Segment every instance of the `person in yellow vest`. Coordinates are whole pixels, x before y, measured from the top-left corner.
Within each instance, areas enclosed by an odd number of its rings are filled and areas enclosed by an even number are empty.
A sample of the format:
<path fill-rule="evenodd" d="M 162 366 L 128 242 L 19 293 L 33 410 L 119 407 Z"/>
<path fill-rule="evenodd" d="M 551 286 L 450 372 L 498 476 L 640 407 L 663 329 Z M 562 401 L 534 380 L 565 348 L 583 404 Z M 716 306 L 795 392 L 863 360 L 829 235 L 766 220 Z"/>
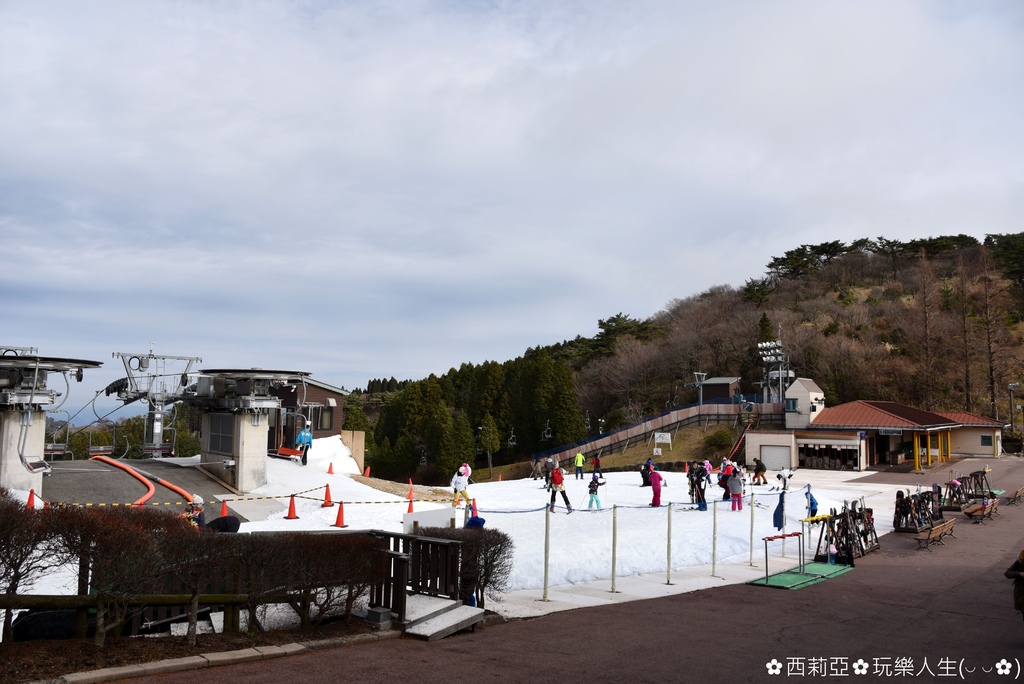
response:
<path fill-rule="evenodd" d="M 577 453 L 574 460 L 575 470 L 576 479 L 584 479 L 584 469 L 585 459 L 583 453 Z"/>

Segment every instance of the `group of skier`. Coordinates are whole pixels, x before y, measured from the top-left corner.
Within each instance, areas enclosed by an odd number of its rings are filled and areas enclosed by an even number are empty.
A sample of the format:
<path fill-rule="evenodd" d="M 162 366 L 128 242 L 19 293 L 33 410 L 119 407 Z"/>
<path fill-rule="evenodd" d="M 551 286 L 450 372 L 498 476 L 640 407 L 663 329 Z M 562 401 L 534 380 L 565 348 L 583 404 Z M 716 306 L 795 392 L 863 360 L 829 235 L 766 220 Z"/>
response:
<path fill-rule="evenodd" d="M 545 479 L 544 489 L 550 492 L 549 508 L 553 513 L 559 493 L 569 514 L 574 510 L 566 490 L 565 480 L 567 473 L 552 454 L 544 458 L 534 458 L 532 479 Z M 718 473 L 718 484 L 723 490 L 723 501 L 732 501 L 732 510 L 741 511 L 743 507 L 744 472 L 742 466 L 724 458 Z M 702 463 L 696 461 L 689 465 L 687 474 L 691 501 L 698 504 L 698 510 L 707 510 L 706 487 L 711 484 L 713 468 L 709 460 Z M 661 489 L 668 484 L 652 459 L 648 459 L 639 469 L 642 479 L 642 487 L 651 487 L 652 492 L 651 507 L 661 507 Z M 592 472 L 588 487 L 588 510 L 602 509 L 598 489 L 605 484 L 600 456 L 594 455 L 591 460 Z M 465 498 L 467 505 L 471 502 L 466 489 L 471 468 L 464 462 L 452 478 L 453 506 L 459 506 L 460 496 Z M 587 479 L 584 471 L 587 460 L 583 453 L 577 453 L 572 460 L 576 480 Z M 759 458 L 755 458 L 752 484 L 767 484 L 765 465 Z"/>

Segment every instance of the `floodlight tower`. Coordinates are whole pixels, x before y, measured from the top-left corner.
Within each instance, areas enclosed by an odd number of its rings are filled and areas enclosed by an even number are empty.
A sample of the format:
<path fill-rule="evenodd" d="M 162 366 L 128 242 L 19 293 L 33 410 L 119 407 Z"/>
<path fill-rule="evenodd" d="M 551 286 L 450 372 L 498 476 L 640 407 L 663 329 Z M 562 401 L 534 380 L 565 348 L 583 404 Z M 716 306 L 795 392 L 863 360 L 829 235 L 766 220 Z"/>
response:
<path fill-rule="evenodd" d="M 46 421 L 46 411 L 58 409 L 66 400 L 70 389 L 69 373 L 78 381 L 82 381 L 84 369 L 98 368 L 103 363 L 94 361 L 38 356 L 36 348 L 0 346 L 0 486 L 11 489 L 41 491 L 42 475 L 50 473 L 50 465 L 44 460 Z M 63 400 L 58 404 L 57 399 L 62 393 L 48 387 L 48 375 L 60 372 L 64 377 L 66 389 Z"/>
<path fill-rule="evenodd" d="M 770 401 L 777 397 L 778 403 L 785 403 L 785 383 L 790 375 L 789 366 L 789 359 L 781 340 L 758 343 L 758 352 L 764 365 L 766 379 L 765 382 L 766 398 Z M 772 382 L 774 378 L 778 378 L 778 392 L 776 396 Z"/>
<path fill-rule="evenodd" d="M 181 399 L 189 385 L 189 373 L 194 363 L 203 361 L 200 357 L 169 356 L 153 354 L 152 341 L 149 352 L 144 354 L 114 352 L 112 357 L 122 359 L 126 373 L 126 377 L 111 384 L 107 389 L 107 394 L 117 393 L 118 398 L 126 404 L 143 399 L 148 403 L 145 440 L 142 448 L 144 453 L 151 456 L 169 455 L 173 445 L 165 445 L 163 439 L 164 407 Z M 168 372 L 168 365 L 183 361 L 186 365 L 183 371 Z"/>

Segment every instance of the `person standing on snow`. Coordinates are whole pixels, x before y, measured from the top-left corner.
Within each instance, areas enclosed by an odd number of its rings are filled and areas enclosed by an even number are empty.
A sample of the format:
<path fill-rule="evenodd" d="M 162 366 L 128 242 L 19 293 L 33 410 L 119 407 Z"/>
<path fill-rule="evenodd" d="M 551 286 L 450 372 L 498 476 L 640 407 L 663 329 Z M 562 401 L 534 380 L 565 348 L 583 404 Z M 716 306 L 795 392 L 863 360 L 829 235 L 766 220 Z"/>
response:
<path fill-rule="evenodd" d="M 303 429 L 296 438 L 296 446 L 301 452 L 301 462 L 303 466 L 307 466 L 307 454 L 312 442 L 312 434 L 309 428 L 309 422 L 307 421 Z"/>
<path fill-rule="evenodd" d="M 574 462 L 576 479 L 584 479 L 584 470 L 585 458 L 582 453 L 578 452 L 575 456 Z"/>
<path fill-rule="evenodd" d="M 761 484 L 766 485 L 768 484 L 766 474 L 767 469 L 764 463 L 759 458 L 755 457 L 754 459 L 755 469 L 752 484 Z"/>
<path fill-rule="evenodd" d="M 806 493 L 807 503 L 808 517 L 812 518 L 817 516 L 818 512 L 818 503 L 816 499 L 809 490 Z"/>
<path fill-rule="evenodd" d="M 551 472 L 551 494 L 549 507 L 552 514 L 555 510 L 555 503 L 556 493 L 560 492 L 567 508 L 569 513 L 573 512 L 573 509 L 565 491 L 564 480 L 564 472 L 561 468 L 557 467 Z"/>
<path fill-rule="evenodd" d="M 459 506 L 460 496 L 464 498 L 467 506 L 471 505 L 471 500 L 468 494 L 468 484 L 471 473 L 471 468 L 464 462 L 458 469 L 451 482 L 454 494 L 452 505 L 454 508 Z"/>
<path fill-rule="evenodd" d="M 592 510 L 595 505 L 598 510 L 602 509 L 598 494 L 598 488 L 606 483 L 599 479 L 599 475 L 594 473 L 591 481 L 588 485 L 589 500 L 588 503 L 588 510 Z"/>
<path fill-rule="evenodd" d="M 595 454 L 592 465 L 593 465 L 593 472 L 603 477 L 602 464 L 599 454 Z"/>
<path fill-rule="evenodd" d="M 553 456 L 548 456 L 544 462 L 544 467 L 545 489 L 551 489 L 551 479 L 553 471 L 559 467 Z"/>
<path fill-rule="evenodd" d="M 650 505 L 652 507 L 660 507 L 661 503 L 661 491 L 664 477 L 656 470 L 652 463 L 649 475 L 650 485 L 652 489 L 652 501 Z"/>
<path fill-rule="evenodd" d="M 733 511 L 742 511 L 742 507 L 743 485 L 742 478 L 738 471 L 733 470 L 726 482 L 727 489 L 730 495 L 732 508 Z"/>

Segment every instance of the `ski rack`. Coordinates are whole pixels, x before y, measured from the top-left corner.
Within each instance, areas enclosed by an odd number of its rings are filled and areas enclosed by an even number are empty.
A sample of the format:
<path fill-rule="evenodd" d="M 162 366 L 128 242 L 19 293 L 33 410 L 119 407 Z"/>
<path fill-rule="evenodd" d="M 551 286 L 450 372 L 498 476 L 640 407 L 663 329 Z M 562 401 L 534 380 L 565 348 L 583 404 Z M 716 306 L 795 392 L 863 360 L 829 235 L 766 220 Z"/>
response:
<path fill-rule="evenodd" d="M 873 519 L 873 510 L 866 507 L 862 497 L 857 508 L 858 501 L 844 501 L 841 513 L 832 508 L 828 516 L 818 516 L 812 520 L 823 522 L 815 552 L 814 560 L 818 562 L 828 562 L 828 549 L 830 544 L 835 544 L 837 551 L 836 562 L 854 567 L 854 557 L 863 557 L 868 553 L 879 549 L 880 545 Z"/>

